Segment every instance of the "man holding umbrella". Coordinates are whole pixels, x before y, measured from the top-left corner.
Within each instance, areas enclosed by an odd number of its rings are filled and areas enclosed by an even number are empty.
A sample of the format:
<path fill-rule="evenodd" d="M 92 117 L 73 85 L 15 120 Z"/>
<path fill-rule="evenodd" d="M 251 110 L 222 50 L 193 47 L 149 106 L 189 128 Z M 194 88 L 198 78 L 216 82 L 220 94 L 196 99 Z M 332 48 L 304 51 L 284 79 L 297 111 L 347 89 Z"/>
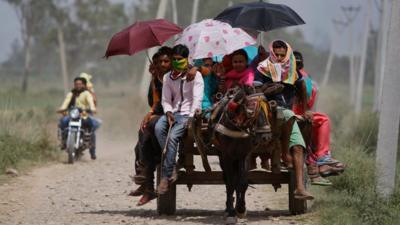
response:
<path fill-rule="evenodd" d="M 178 149 L 178 144 L 185 132 L 187 125 L 188 118 L 193 116 L 196 110 L 200 110 L 203 97 L 204 87 L 203 79 L 201 73 L 197 72 L 193 80 L 189 81 L 186 77 L 188 70 L 188 65 L 189 49 L 184 45 L 178 44 L 173 49 L 173 59 L 172 63 L 173 69 L 172 71 L 164 75 L 163 81 L 162 100 L 161 102 L 165 113 L 159 120 L 155 127 L 155 134 L 160 145 L 163 149 L 163 159 L 161 169 L 161 179 L 158 188 L 158 193 L 163 194 L 168 191 L 169 182 L 172 182 L 177 178 L 173 176 L 173 172 L 176 162 L 175 160 Z"/>

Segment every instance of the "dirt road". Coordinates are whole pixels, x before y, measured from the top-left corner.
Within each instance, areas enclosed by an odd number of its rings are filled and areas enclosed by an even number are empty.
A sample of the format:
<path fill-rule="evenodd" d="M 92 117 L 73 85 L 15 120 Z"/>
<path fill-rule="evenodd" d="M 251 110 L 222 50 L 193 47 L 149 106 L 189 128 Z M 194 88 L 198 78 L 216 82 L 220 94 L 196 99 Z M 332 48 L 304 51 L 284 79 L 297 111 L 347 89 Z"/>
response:
<path fill-rule="evenodd" d="M 66 159 L 62 162 L 42 167 L 16 178 L 10 179 L 7 183 L 0 186 L 0 224 L 53 225 L 73 224 L 77 225 L 96 224 L 118 224 L 161 225 L 224 224 L 223 213 L 225 198 L 225 186 L 194 186 L 192 192 L 188 192 L 186 186 L 178 186 L 177 193 L 177 213 L 173 216 L 158 216 L 156 212 L 156 200 L 142 207 L 135 206 L 139 198 L 128 197 L 127 193 L 134 187 L 129 177 L 132 172 L 132 166 L 133 156 L 132 149 L 134 141 L 127 138 L 121 140 L 109 135 L 111 125 L 105 124 L 100 131 L 98 142 L 98 159 L 94 161 L 90 160 L 87 152 L 82 161 L 69 165 L 65 163 Z M 287 204 L 287 191 L 285 187 L 276 193 L 272 191 L 272 186 L 264 185 L 249 189 L 247 193 L 247 202 L 248 214 L 247 219 L 240 220 L 238 224 L 280 224 L 284 225 L 293 224 L 306 224 L 309 216 L 288 217 Z M 112 131 L 115 135 L 126 123 L 120 117 L 120 124 Z M 217 159 L 211 159 L 213 168 L 218 168 Z M 127 136 L 134 136 L 133 132 Z"/>
<path fill-rule="evenodd" d="M 158 216 L 155 210 L 156 202 L 154 201 L 142 207 L 135 206 L 137 199 L 132 197 L 128 197 L 127 193 L 133 186 L 128 176 L 132 167 L 131 161 L 132 157 L 131 144 L 122 145 L 117 143 L 103 143 L 99 144 L 98 160 L 94 161 L 89 160 L 87 153 L 83 161 L 70 165 L 63 163 L 56 164 L 37 169 L 28 174 L 15 179 L 0 187 L 0 224 L 28 224 L 32 225 L 53 224 L 57 225 L 64 224 L 141 224 L 145 225 L 168 224 L 223 224 L 222 211 L 224 207 L 225 191 L 223 186 L 194 186 L 192 192 L 188 192 L 186 186 L 178 186 L 177 211 L 176 216 Z M 247 196 L 248 215 L 246 220 L 241 220 L 239 224 L 299 224 L 296 217 L 288 217 L 286 211 L 275 211 L 277 210 L 287 210 L 286 188 L 275 194 L 270 186 L 255 186 L 256 190 L 250 187 Z M 274 211 L 265 211 L 266 207 Z"/>

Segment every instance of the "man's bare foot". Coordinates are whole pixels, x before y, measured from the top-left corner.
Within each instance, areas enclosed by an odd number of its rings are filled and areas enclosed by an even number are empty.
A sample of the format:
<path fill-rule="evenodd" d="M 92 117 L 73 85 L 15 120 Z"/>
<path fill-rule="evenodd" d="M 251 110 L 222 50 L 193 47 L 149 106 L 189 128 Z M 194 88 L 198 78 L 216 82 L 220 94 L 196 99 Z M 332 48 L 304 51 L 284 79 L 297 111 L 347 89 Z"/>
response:
<path fill-rule="evenodd" d="M 293 158 L 289 152 L 288 154 L 284 154 L 282 155 L 282 159 L 285 165 L 288 169 L 292 169 L 293 167 Z"/>
<path fill-rule="evenodd" d="M 168 178 L 165 177 L 161 179 L 157 189 L 158 193 L 159 194 L 161 195 L 166 193 L 168 190 L 169 181 Z"/>

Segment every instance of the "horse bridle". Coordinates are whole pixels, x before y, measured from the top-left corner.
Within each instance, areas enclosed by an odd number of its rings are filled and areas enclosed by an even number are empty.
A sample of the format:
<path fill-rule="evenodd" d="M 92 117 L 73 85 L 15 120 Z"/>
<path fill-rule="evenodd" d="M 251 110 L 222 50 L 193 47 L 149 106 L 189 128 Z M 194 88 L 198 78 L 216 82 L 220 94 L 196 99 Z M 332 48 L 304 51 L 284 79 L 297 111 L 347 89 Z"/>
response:
<path fill-rule="evenodd" d="M 249 117 L 247 110 L 245 108 L 246 119 L 246 123 L 245 121 L 244 126 L 239 126 L 227 115 L 228 107 L 229 102 L 233 100 L 239 92 L 240 90 L 235 89 L 231 89 L 227 92 L 226 96 L 230 99 L 224 107 L 224 109 L 218 121 L 215 126 L 216 131 L 225 135 L 228 136 L 235 138 L 245 138 L 256 135 L 254 131 L 253 133 L 249 127 L 256 121 L 257 117 L 258 116 L 254 116 L 250 119 L 248 119 Z M 221 124 L 221 122 L 224 118 L 224 122 L 227 122 L 230 126 L 234 128 L 235 130 L 226 127 L 225 125 Z M 246 98 L 246 96 L 243 97 Z M 245 128 L 242 127 L 247 127 Z"/>

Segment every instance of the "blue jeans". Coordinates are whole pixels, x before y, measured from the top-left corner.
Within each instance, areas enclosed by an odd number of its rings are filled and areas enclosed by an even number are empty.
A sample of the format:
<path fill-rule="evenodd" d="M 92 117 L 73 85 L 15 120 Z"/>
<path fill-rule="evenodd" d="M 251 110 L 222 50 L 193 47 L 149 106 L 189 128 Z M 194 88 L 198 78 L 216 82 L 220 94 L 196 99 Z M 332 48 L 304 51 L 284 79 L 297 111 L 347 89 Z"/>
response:
<path fill-rule="evenodd" d="M 188 116 L 179 115 L 179 114 L 174 113 L 175 122 L 170 131 L 169 139 L 167 140 L 168 131 L 169 127 L 167 116 L 163 115 L 158 121 L 155 126 L 155 134 L 160 145 L 162 149 L 164 148 L 167 143 L 167 148 L 162 167 L 162 178 L 170 178 L 172 175 L 173 169 L 176 163 L 176 157 L 178 149 L 178 145 L 180 140 L 184 134 L 186 129 L 186 125 L 188 120 Z"/>
<path fill-rule="evenodd" d="M 89 116 L 86 120 L 82 121 L 83 124 L 87 124 L 92 131 L 92 146 L 89 150 L 89 151 L 91 155 L 95 155 L 96 153 L 96 136 L 95 131 L 99 128 L 101 124 L 100 121 L 95 118 L 91 116 Z M 61 128 L 63 135 L 66 128 L 67 128 L 70 120 L 70 118 L 69 116 L 65 116 L 61 118 L 59 122 L 59 127 Z"/>
<path fill-rule="evenodd" d="M 88 119 L 90 120 L 92 131 L 92 146 L 89 150 L 90 154 L 93 156 L 97 155 L 96 154 L 96 131 L 100 126 L 101 124 L 99 120 L 91 116 Z"/>

